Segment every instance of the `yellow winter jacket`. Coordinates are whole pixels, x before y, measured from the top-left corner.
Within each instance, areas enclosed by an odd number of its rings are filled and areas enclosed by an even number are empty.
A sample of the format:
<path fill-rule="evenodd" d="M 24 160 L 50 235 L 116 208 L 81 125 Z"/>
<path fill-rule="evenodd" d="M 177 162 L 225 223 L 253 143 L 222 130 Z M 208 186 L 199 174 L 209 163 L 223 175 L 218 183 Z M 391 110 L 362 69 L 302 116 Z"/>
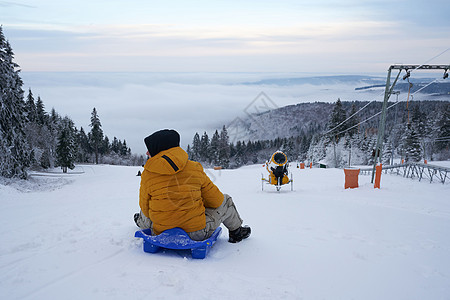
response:
<path fill-rule="evenodd" d="M 153 230 L 154 234 L 159 234 L 165 230 L 176 227 L 180 227 L 187 232 L 191 232 L 203 229 L 206 225 L 205 212 L 205 207 L 218 208 L 222 203 L 225 197 L 205 173 L 201 164 L 197 162 L 190 161 L 186 152 L 181 147 L 176 147 L 162 151 L 148 160 L 145 165 L 141 176 L 141 180 L 139 202 L 141 210 L 153 223 Z"/>

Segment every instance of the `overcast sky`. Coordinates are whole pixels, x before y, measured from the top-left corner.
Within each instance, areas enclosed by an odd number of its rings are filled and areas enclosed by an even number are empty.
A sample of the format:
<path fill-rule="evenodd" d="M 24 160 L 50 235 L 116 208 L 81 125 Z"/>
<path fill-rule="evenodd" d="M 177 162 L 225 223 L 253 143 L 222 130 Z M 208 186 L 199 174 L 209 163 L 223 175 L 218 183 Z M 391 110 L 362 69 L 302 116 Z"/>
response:
<path fill-rule="evenodd" d="M 0 1 L 0 24 L 15 53 L 15 60 L 22 70 L 25 91 L 31 88 L 36 96 L 40 95 L 49 111 L 53 106 L 61 115 L 70 115 L 78 128 L 82 125 L 87 132 L 92 107 L 97 107 L 106 135 L 126 140 L 134 152 L 146 152 L 141 139 L 153 131 L 163 128 L 174 128 L 180 131 L 185 145 L 191 142 L 195 131 L 202 132 L 244 116 L 245 109 L 261 92 L 265 92 L 277 106 L 309 101 L 362 100 L 360 95 L 354 95 L 353 88 L 337 86 L 330 87 L 293 86 L 289 87 L 251 86 L 235 84 L 288 73 L 303 74 L 375 74 L 384 76 L 390 64 L 450 63 L 450 0 L 372 0 L 251 1 L 221 0 L 160 1 L 140 0 L 119 1 L 115 0 L 38 0 L 22 1 Z M 67 72 L 45 76 L 41 72 Z M 219 72 L 250 72 L 233 75 Z M 188 72 L 180 74 L 162 74 L 167 72 Z"/>
<path fill-rule="evenodd" d="M 145 71 L 166 72 L 170 71 L 249 72 L 261 71 L 266 72 L 384 72 L 391 63 L 418 63 L 439 53 L 450 47 L 450 0 L 370 0 L 303 0 L 270 1 L 204 0 L 177 1 L 125 0 L 41 0 L 31 1 L 23 0 L 18 1 L 0 1 L 0 21 L 22 67 L 27 71 Z"/>

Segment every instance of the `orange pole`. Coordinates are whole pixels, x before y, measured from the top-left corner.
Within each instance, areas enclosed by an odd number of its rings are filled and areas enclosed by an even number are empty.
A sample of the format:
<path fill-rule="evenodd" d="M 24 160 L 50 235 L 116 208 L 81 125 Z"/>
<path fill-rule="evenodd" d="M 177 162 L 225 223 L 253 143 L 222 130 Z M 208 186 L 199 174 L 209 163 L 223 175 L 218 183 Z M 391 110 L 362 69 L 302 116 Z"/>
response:
<path fill-rule="evenodd" d="M 374 188 L 380 188 L 381 175 L 382 171 L 382 164 L 378 164 L 376 167 L 375 181 Z"/>
<path fill-rule="evenodd" d="M 310 162 L 310 169 L 312 169 L 312 162 Z"/>

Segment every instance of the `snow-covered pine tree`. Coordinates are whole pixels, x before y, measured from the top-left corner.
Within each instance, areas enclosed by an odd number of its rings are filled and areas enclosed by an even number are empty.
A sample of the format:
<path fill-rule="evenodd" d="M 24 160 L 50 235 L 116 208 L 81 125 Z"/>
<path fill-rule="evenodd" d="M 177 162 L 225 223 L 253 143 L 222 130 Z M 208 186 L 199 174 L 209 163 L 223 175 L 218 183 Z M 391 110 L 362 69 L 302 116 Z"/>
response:
<path fill-rule="evenodd" d="M 76 155 L 75 132 L 73 122 L 68 118 L 63 119 L 63 127 L 60 132 L 58 139 L 58 143 L 56 148 L 57 164 L 63 169 L 63 173 L 67 173 L 67 169 L 74 169 L 75 166 L 74 163 L 76 159 Z"/>
<path fill-rule="evenodd" d="M 103 131 L 101 127 L 102 127 L 96 108 L 94 107 L 92 112 L 91 115 L 91 120 L 90 127 L 92 127 L 91 131 L 90 132 L 90 141 L 95 154 L 95 163 L 98 164 L 99 152 L 100 148 L 103 138 Z"/>
<path fill-rule="evenodd" d="M 62 123 L 63 118 L 58 114 L 54 108 L 52 108 L 50 114 L 50 115 L 45 114 L 46 116 L 44 121 L 46 125 L 47 126 L 43 126 L 43 128 L 47 128 L 49 135 L 48 139 L 45 140 L 46 146 L 49 150 L 50 148 L 51 157 L 51 163 L 53 167 L 56 159 L 56 147 L 58 139 L 59 133 L 63 126 L 62 127 L 63 121 Z"/>
<path fill-rule="evenodd" d="M 196 132 L 193 139 L 192 146 L 192 153 L 190 157 L 191 160 L 196 161 L 200 161 L 201 143 L 200 137 L 198 133 Z"/>
<path fill-rule="evenodd" d="M 50 151 L 47 149 L 43 151 L 39 160 L 40 167 L 46 169 L 50 167 L 51 167 L 50 155 Z"/>
<path fill-rule="evenodd" d="M 308 159 L 307 152 L 308 154 L 308 149 L 311 143 L 312 135 L 309 135 L 303 134 L 301 137 L 300 145 L 299 150 L 299 155 L 298 157 L 300 161 L 305 161 Z"/>
<path fill-rule="evenodd" d="M 131 154 L 131 149 L 129 148 L 128 147 L 125 139 L 124 139 L 120 153 L 123 156 L 127 156 Z"/>
<path fill-rule="evenodd" d="M 36 102 L 36 108 L 37 122 L 39 125 L 43 125 L 48 123 L 48 115 L 44 107 L 43 101 L 42 101 L 40 96 L 38 96 L 38 98 Z"/>
<path fill-rule="evenodd" d="M 209 158 L 211 163 L 215 166 L 219 165 L 219 149 L 220 143 L 219 141 L 220 137 L 218 131 L 216 130 L 211 139 L 209 150 Z"/>
<path fill-rule="evenodd" d="M 347 131 L 350 137 L 352 137 L 356 134 L 358 133 L 358 125 L 360 122 L 360 120 L 357 114 L 357 108 L 355 104 L 353 102 L 350 113 L 351 118 L 347 121 L 347 125 L 348 131 Z"/>
<path fill-rule="evenodd" d="M 201 138 L 200 142 L 199 157 L 201 162 L 210 162 L 209 153 L 210 141 L 207 132 L 205 131 Z"/>
<path fill-rule="evenodd" d="M 114 153 L 119 153 L 119 140 L 115 137 L 114 137 L 112 142 L 111 145 L 111 151 L 116 152 Z"/>
<path fill-rule="evenodd" d="M 111 151 L 111 145 L 109 141 L 109 139 L 105 134 L 104 138 L 101 143 L 100 152 L 103 155 L 109 154 Z"/>
<path fill-rule="evenodd" d="M 227 130 L 225 125 L 224 125 L 220 133 L 219 146 L 219 165 L 223 167 L 223 168 L 227 168 L 229 167 L 230 157 L 230 151 L 229 138 Z"/>
<path fill-rule="evenodd" d="M 314 135 L 312 138 L 307 154 L 307 157 L 310 162 L 316 163 L 322 160 L 326 155 L 326 151 L 324 143 L 324 139 L 322 138 L 318 135 Z"/>
<path fill-rule="evenodd" d="M 416 102 L 412 110 L 411 123 L 417 133 L 422 152 L 424 157 L 427 155 L 426 151 L 428 147 L 427 148 L 427 144 L 431 141 L 429 141 L 428 136 L 430 136 L 430 129 L 428 126 L 427 118 L 426 114 L 421 111 L 421 109 L 420 102 Z"/>
<path fill-rule="evenodd" d="M 236 155 L 236 148 L 234 144 L 232 143 L 229 144 L 230 152 L 230 159 Z"/>
<path fill-rule="evenodd" d="M 237 140 L 235 150 L 236 151 L 235 158 L 235 166 L 238 167 L 242 166 L 244 164 L 243 159 L 244 154 L 245 150 L 245 143 Z"/>
<path fill-rule="evenodd" d="M 258 159 L 256 148 L 256 142 L 251 142 L 250 140 L 247 144 L 247 157 L 249 161 L 254 164 L 257 163 Z"/>
<path fill-rule="evenodd" d="M 253 160 L 254 153 L 253 148 L 253 143 L 249 140 L 246 145 L 243 142 L 243 150 L 242 161 L 244 165 Z"/>
<path fill-rule="evenodd" d="M 30 87 L 27 97 L 26 104 L 27 116 L 28 122 L 34 123 L 36 121 L 37 117 L 37 110 L 33 94 Z"/>
<path fill-rule="evenodd" d="M 22 88 L 23 82 L 19 75 L 19 65 L 14 62 L 14 54 L 9 43 L 4 37 L 2 28 L 0 25 L 0 138 L 2 154 L 0 157 L 0 176 L 11 177 L 27 178 L 26 168 L 30 165 L 29 147 L 25 138 L 24 128 L 26 120 L 26 110 L 23 96 L 24 92 Z"/>
<path fill-rule="evenodd" d="M 447 104 L 437 120 L 435 128 L 437 129 L 437 132 L 435 140 L 435 148 L 438 153 L 440 159 L 445 160 L 450 158 L 450 150 L 449 152 L 450 144 L 450 104 Z"/>
<path fill-rule="evenodd" d="M 405 133 L 405 137 L 403 143 L 403 147 L 405 154 L 405 162 L 417 162 L 421 160 L 422 158 L 422 154 L 419 136 L 415 128 L 409 124 L 408 123 L 407 129 Z"/>
<path fill-rule="evenodd" d="M 392 151 L 393 151 L 391 143 L 388 143 L 387 139 L 385 137 L 385 141 L 383 144 L 383 148 L 381 161 L 383 165 L 390 165 L 391 155 L 392 157 Z"/>
<path fill-rule="evenodd" d="M 328 135 L 330 140 L 336 139 L 336 143 L 337 143 L 341 137 L 345 136 L 345 132 L 341 132 L 343 131 L 347 128 L 348 128 L 346 123 L 340 124 L 345 121 L 346 117 L 346 113 L 344 109 L 343 108 L 340 98 L 338 98 L 332 110 L 328 124 L 328 130 L 332 130 Z"/>
<path fill-rule="evenodd" d="M 187 155 L 188 153 L 188 158 L 191 159 L 192 155 L 192 150 L 190 145 L 188 143 L 186 151 Z"/>
<path fill-rule="evenodd" d="M 296 156 L 297 151 L 295 146 L 295 142 L 294 137 L 291 137 L 283 139 L 283 143 L 281 149 L 287 156 L 289 161 L 293 161 L 295 160 L 297 155 Z"/>
<path fill-rule="evenodd" d="M 31 166 L 37 166 L 38 164 L 37 159 L 42 155 L 42 151 L 38 147 L 41 136 L 40 131 L 40 126 L 36 123 L 37 119 L 37 114 L 36 107 L 33 94 L 30 88 L 29 89 L 25 106 L 27 114 L 27 122 L 25 123 L 24 130 L 27 141 L 30 148 L 31 149 L 30 154 L 30 162 Z"/>
<path fill-rule="evenodd" d="M 77 161 L 80 162 L 88 162 L 89 160 L 89 153 L 91 153 L 91 151 L 88 137 L 85 132 L 82 126 L 80 129 L 78 133 L 76 138 L 78 147 L 77 150 Z"/>

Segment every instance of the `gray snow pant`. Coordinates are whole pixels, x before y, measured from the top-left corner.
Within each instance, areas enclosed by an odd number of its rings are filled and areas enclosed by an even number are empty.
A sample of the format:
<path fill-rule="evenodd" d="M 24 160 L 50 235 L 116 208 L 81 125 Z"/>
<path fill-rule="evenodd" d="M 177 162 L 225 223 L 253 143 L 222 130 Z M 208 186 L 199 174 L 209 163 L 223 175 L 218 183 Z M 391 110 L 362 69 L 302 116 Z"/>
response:
<path fill-rule="evenodd" d="M 196 231 L 187 233 L 191 239 L 199 241 L 204 240 L 210 237 L 217 228 L 218 228 L 222 222 L 226 228 L 227 227 L 229 231 L 233 231 L 241 226 L 243 222 L 233 202 L 232 197 L 224 193 L 224 200 L 221 205 L 217 208 L 206 208 L 205 211 L 206 221 L 206 225 L 203 229 Z M 141 229 L 145 229 L 152 228 L 152 224 L 151 220 L 144 215 L 141 210 L 138 218 L 136 222 Z"/>

